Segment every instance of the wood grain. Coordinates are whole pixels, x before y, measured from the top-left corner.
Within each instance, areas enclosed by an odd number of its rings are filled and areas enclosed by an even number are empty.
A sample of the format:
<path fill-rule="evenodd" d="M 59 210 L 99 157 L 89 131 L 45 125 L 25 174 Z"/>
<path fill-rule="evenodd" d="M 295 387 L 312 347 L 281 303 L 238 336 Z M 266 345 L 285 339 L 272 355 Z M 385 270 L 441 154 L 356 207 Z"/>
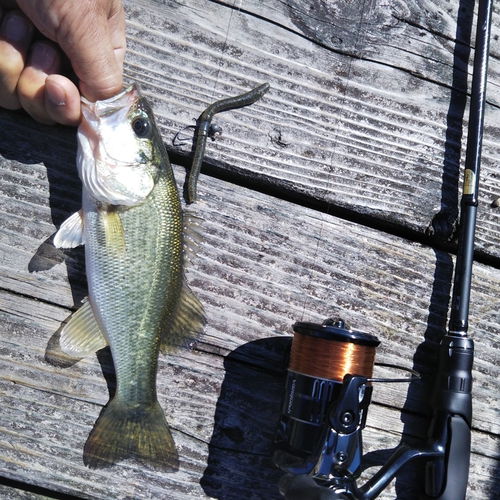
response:
<path fill-rule="evenodd" d="M 283 379 L 283 359 L 291 324 L 296 320 L 320 321 L 331 315 L 343 315 L 355 328 L 375 334 L 383 341 L 377 357 L 382 361 L 412 365 L 423 373 L 423 380 L 409 387 L 380 384 L 376 389 L 365 435 L 366 448 L 372 464 L 388 457 L 374 450 L 397 446 L 402 431 L 410 439 L 425 437 L 427 400 L 435 363 L 435 344 L 445 323 L 453 257 L 445 253 L 215 179 L 203 176 L 200 182 L 205 186 L 196 209 L 205 219 L 205 243 L 189 274 L 189 282 L 207 309 L 208 326 L 196 349 L 161 358 L 158 377 L 160 401 L 167 413 L 181 456 L 181 470 L 177 475 L 157 474 L 127 462 L 113 469 L 113 498 L 151 498 L 168 489 L 170 498 L 241 498 L 253 491 L 257 498 L 279 498 L 276 487 L 280 474 L 268 458 L 279 411 Z M 43 173 L 48 168 L 39 162 L 26 165 L 32 184 L 22 195 L 12 187 L 22 185 L 24 163 L 10 157 L 12 179 L 4 178 L 4 194 L 2 212 L 11 213 L 20 207 L 33 211 L 28 217 L 40 223 L 30 226 L 27 218 L 13 219 L 17 225 L 2 226 L 1 306 L 2 322 L 0 375 L 3 401 L 0 459 L 6 477 L 85 498 L 109 498 L 108 471 L 88 471 L 81 462 L 82 449 L 87 435 L 112 389 L 109 356 L 105 352 L 67 367 L 54 367 L 46 362 L 47 346 L 69 313 L 75 297 L 80 297 L 85 284 L 80 254 L 49 261 L 46 269 L 29 272 L 56 227 L 46 215 L 53 209 L 51 193 L 60 192 L 71 176 L 64 162 L 51 163 L 51 183 Z M 500 272 L 478 264 L 475 269 L 471 318 L 478 339 L 472 469 L 470 498 L 479 498 L 498 487 L 495 470 L 498 453 L 498 413 L 490 399 L 498 390 L 498 348 L 495 337 Z M 391 498 L 398 489 L 398 499 L 412 499 L 414 476 L 402 476 L 382 498 Z M 70 155 L 71 141 L 61 142 L 62 158 Z M 16 135 L 14 126 L 8 146 L 16 150 Z M 177 178 L 183 183 L 184 170 L 176 169 Z M 71 205 L 72 190 L 67 190 L 67 204 Z M 40 134 L 40 148 L 47 139 Z M 381 377 L 389 373 L 378 368 Z"/>
<path fill-rule="evenodd" d="M 172 499 L 216 498 L 221 500 L 282 498 L 276 488 L 281 475 L 269 458 L 283 390 L 284 360 L 294 320 L 320 321 L 331 316 L 342 316 L 356 329 L 377 335 L 382 342 L 376 359 L 417 369 L 423 377 L 410 385 L 376 384 L 364 436 L 368 479 L 402 440 L 424 439 L 427 429 L 427 404 L 436 367 L 436 346 L 446 327 L 454 258 L 441 243 L 449 236 L 456 213 L 459 189 L 458 162 L 464 156 L 465 137 L 459 125 L 467 113 L 466 91 L 471 60 L 467 29 L 472 14 L 471 2 L 297 2 L 238 2 L 126 0 L 128 49 L 125 77 L 139 82 L 152 102 L 168 149 L 179 163 L 189 164 L 190 130 L 184 130 L 185 144 L 171 143 L 175 134 L 194 120 L 212 100 L 241 92 L 268 80 L 272 90 L 256 105 L 216 117 L 224 135 L 207 146 L 207 161 L 199 185 L 200 201 L 191 209 L 204 218 L 205 243 L 188 273 L 189 283 L 207 310 L 208 325 L 196 348 L 159 359 L 158 392 L 181 456 L 181 470 L 175 474 L 159 473 L 127 461 L 110 470 L 92 471 L 82 465 L 84 441 L 113 389 L 113 371 L 108 351 L 74 363 L 57 354 L 58 330 L 87 292 L 82 249 L 61 252 L 51 245 L 51 234 L 80 205 L 80 184 L 76 174 L 74 129 L 37 125 L 22 113 L 0 111 L 0 495 L 5 498 Z M 474 266 L 470 324 L 476 347 L 472 457 L 467 500 L 494 500 L 500 490 L 499 325 L 498 212 L 489 205 L 498 194 L 496 163 L 498 152 L 498 16 L 495 11 L 477 245 L 482 262 Z M 412 465 L 400 473 L 381 499 L 416 500 L 419 468 Z M 181 188 L 185 178 L 184 168 L 174 169 Z M 434 239 L 423 234 L 434 219 Z M 376 368 L 378 376 L 391 376 L 391 370 Z"/>
<path fill-rule="evenodd" d="M 300 197 L 326 202 L 332 211 L 346 210 L 379 224 L 394 225 L 422 236 L 429 228 L 439 242 L 450 238 L 457 215 L 460 178 L 459 161 L 464 158 L 467 112 L 468 33 L 476 29 L 470 25 L 470 3 L 460 4 L 460 17 L 456 12 L 458 4 L 438 6 L 429 2 L 391 3 L 390 8 L 369 3 L 373 11 L 356 14 L 351 2 L 329 2 L 333 15 L 348 16 L 367 14 L 365 25 L 353 24 L 351 37 L 362 39 L 362 46 L 354 58 L 352 50 L 333 50 L 332 46 L 307 36 L 294 25 L 300 9 L 301 27 L 317 25 L 322 16 L 307 17 L 307 11 L 317 12 L 322 2 L 311 2 L 309 7 L 272 2 L 263 9 L 259 1 L 228 7 L 215 2 L 192 1 L 185 3 L 153 4 L 127 3 L 129 52 L 125 75 L 140 82 L 153 100 L 168 143 L 181 128 L 191 125 L 207 104 L 220 97 L 236 94 L 267 80 L 273 88 L 261 102 L 248 109 L 223 115 L 218 119 L 224 130 L 223 138 L 207 150 L 207 163 L 219 171 L 226 171 Z M 489 205 L 499 195 L 496 171 L 498 109 L 496 88 L 498 42 L 495 34 L 492 49 L 477 246 L 480 251 L 497 256 L 498 212 Z M 188 154 L 189 148 L 177 147 L 178 152 Z M 456 16 L 460 18 L 461 28 L 457 30 Z M 494 32 L 498 30 L 496 14 Z"/>

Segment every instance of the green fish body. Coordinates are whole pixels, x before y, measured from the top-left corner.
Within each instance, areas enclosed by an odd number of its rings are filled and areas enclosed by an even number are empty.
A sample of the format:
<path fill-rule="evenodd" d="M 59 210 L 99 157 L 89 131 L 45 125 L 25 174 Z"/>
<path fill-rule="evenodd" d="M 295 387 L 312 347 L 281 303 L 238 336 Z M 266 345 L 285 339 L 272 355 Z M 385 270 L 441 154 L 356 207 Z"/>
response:
<path fill-rule="evenodd" d="M 83 209 L 62 225 L 54 240 L 56 246 L 68 247 L 84 242 L 89 295 L 88 301 L 77 311 L 61 334 L 61 349 L 72 356 L 84 356 L 106 345 L 110 346 L 117 379 L 116 393 L 99 418 L 85 445 L 84 461 L 91 468 L 110 466 L 120 460 L 132 458 L 160 469 L 174 470 L 178 468 L 177 452 L 156 394 L 156 372 L 159 352 L 180 344 L 201 330 L 205 321 L 203 309 L 185 282 L 184 273 L 186 226 L 173 173 L 150 107 L 134 85 L 115 98 L 88 104 L 79 133 L 79 170 L 83 185 Z M 195 230 L 187 233 L 196 242 Z M 113 137 L 120 134 L 115 143 Z"/>

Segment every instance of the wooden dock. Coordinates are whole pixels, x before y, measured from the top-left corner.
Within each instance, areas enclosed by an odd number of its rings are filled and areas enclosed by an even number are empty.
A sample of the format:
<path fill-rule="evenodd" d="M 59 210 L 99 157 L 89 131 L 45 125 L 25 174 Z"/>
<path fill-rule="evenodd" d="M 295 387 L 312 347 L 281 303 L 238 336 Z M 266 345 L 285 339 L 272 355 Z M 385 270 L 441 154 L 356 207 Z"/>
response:
<path fill-rule="evenodd" d="M 155 499 L 280 500 L 277 484 L 282 474 L 271 462 L 270 452 L 283 394 L 284 359 L 294 321 L 319 321 L 339 315 L 355 329 L 376 335 L 381 341 L 376 360 L 411 367 L 422 373 L 421 381 L 410 384 L 376 384 L 365 431 L 366 480 L 403 439 L 411 443 L 427 436 L 428 402 L 436 367 L 436 345 L 446 328 L 456 246 L 456 227 L 464 156 L 475 29 L 472 0 L 368 1 L 278 0 L 125 0 L 128 44 L 124 78 L 137 81 L 152 104 L 181 188 L 190 162 L 193 129 L 187 129 L 210 103 L 269 82 L 272 90 L 253 106 L 215 117 L 223 135 L 208 144 L 195 212 L 205 219 L 205 242 L 187 277 L 207 312 L 208 325 L 196 348 L 159 358 L 158 392 L 180 454 L 180 471 L 172 474 L 157 472 L 128 461 L 108 470 L 89 470 L 81 461 L 84 444 L 113 387 L 113 370 L 108 350 L 70 365 L 55 355 L 60 327 L 87 293 L 82 248 L 63 252 L 54 248 L 50 239 L 63 220 L 79 208 L 81 189 L 75 166 L 76 141 L 74 128 L 38 125 L 21 112 L 0 112 L 0 499 Z M 500 208 L 490 205 L 500 194 L 500 13 L 496 4 L 494 13 L 474 272 L 469 327 L 477 347 L 474 369 L 474 414 L 468 500 L 500 499 Z M 422 480 L 416 463 L 404 469 L 379 499 L 416 500 Z M 391 376 L 391 370 L 376 368 L 378 376 Z"/>

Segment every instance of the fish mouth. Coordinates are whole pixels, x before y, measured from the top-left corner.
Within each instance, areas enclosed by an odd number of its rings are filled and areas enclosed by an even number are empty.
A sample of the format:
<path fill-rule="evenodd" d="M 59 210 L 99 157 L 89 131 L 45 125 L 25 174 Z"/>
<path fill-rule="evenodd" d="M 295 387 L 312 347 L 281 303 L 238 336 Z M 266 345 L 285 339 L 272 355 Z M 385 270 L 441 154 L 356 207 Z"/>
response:
<path fill-rule="evenodd" d="M 82 109 L 85 109 L 90 111 L 99 117 L 107 116 L 116 112 L 125 107 L 129 107 L 140 98 L 141 94 L 137 84 L 134 82 L 119 93 L 107 99 L 93 102 L 81 96 Z"/>
<path fill-rule="evenodd" d="M 81 180 L 87 189 L 100 201 L 107 203 L 121 205 L 134 205 L 145 199 L 154 186 L 154 180 L 148 173 L 144 173 L 143 163 L 134 152 L 132 144 L 124 137 L 124 126 L 129 120 L 128 116 L 131 108 L 141 97 L 138 86 L 134 83 L 116 95 L 106 100 L 92 102 L 82 97 L 82 113 L 83 117 L 78 130 L 78 167 Z M 113 142 L 117 136 L 124 145 L 117 148 Z"/>
<path fill-rule="evenodd" d="M 79 126 L 78 135 L 83 136 L 86 140 L 88 150 L 92 151 L 94 158 L 105 157 L 109 158 L 114 163 L 109 165 L 112 169 L 115 166 L 136 166 L 140 162 L 135 162 L 123 161 L 113 156 L 107 148 L 105 144 L 102 143 L 99 128 L 101 124 L 101 119 L 114 115 L 116 116 L 110 121 L 110 126 L 114 128 L 119 123 L 123 122 L 126 118 L 132 105 L 141 97 L 140 91 L 136 83 L 134 82 L 118 94 L 105 100 L 92 102 L 81 96 L 83 118 Z"/>

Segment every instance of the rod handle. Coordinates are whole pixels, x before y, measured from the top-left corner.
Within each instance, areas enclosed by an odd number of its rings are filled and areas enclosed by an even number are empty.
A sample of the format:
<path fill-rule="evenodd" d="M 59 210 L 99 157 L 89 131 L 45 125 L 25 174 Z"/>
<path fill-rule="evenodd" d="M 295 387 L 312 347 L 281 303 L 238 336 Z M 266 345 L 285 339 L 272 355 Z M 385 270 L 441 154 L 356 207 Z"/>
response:
<path fill-rule="evenodd" d="M 468 423 L 460 416 L 455 415 L 447 417 L 444 423 L 447 436 L 445 456 L 441 459 L 436 459 L 427 463 L 425 473 L 425 491 L 427 495 L 420 500 L 465 500 L 467 488 L 470 460 L 470 455 L 471 433 Z"/>
<path fill-rule="evenodd" d="M 435 379 L 436 383 L 434 392 L 430 402 L 431 407 L 435 414 L 440 411 L 450 415 L 461 415 L 470 427 L 472 416 L 472 369 L 474 354 L 474 342 L 471 338 L 449 334 L 443 338 L 439 347 L 439 353 L 438 372 Z"/>
<path fill-rule="evenodd" d="M 430 402 L 433 410 L 433 418 L 429 433 L 429 444 L 436 450 L 442 450 L 441 457 L 428 461 L 426 465 L 425 488 L 425 499 L 442 500 L 464 500 L 466 493 L 470 460 L 471 429 L 472 413 L 472 369 L 474 353 L 474 344 L 471 338 L 455 335 L 451 331 L 442 340 L 439 349 L 439 362 L 435 390 Z"/>
<path fill-rule="evenodd" d="M 282 477 L 279 484 L 280 492 L 285 498 L 285 500 L 351 500 L 353 497 L 342 492 L 336 492 L 323 486 L 317 484 L 312 477 L 305 475 L 297 475 L 287 474 Z"/>

